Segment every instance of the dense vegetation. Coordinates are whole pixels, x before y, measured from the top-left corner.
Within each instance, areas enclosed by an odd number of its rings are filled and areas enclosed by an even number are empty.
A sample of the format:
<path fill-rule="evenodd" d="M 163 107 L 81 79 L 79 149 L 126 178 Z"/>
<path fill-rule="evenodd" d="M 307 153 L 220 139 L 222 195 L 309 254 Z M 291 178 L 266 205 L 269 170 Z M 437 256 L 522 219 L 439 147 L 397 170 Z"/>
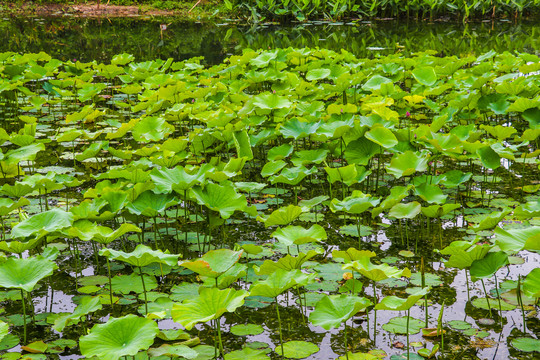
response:
<path fill-rule="evenodd" d="M 396 359 L 438 356 L 445 358 L 476 356 L 479 344 L 486 349 L 500 343 L 491 355 L 534 359 L 538 351 L 540 280 L 540 211 L 538 174 L 540 147 L 540 59 L 537 55 L 488 52 L 478 57 L 437 57 L 426 51 L 409 57 L 398 55 L 362 60 L 349 53 L 303 48 L 245 52 L 213 67 L 202 66 L 198 58 L 175 63 L 172 59 L 138 62 L 129 54 L 116 55 L 110 63 L 61 61 L 44 54 L 0 53 L 0 185 L 1 248 L 0 283 L 5 310 L 0 320 L 0 350 L 18 346 L 40 358 L 77 354 L 115 360 L 128 355 L 146 358 L 227 359 L 305 358 L 320 351 L 323 358 L 372 359 L 386 353 Z"/>

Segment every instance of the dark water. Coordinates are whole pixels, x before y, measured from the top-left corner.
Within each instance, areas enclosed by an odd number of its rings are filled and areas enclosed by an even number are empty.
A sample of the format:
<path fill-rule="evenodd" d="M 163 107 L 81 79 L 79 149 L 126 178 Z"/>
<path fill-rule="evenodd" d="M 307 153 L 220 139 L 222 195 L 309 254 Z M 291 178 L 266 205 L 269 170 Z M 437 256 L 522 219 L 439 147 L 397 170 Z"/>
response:
<path fill-rule="evenodd" d="M 116 18 L 110 19 L 60 18 L 35 18 L 5 17 L 0 20 L 0 52 L 11 51 L 23 53 L 45 51 L 57 59 L 106 62 L 116 53 L 132 53 L 139 61 L 160 58 L 172 58 L 179 60 L 202 55 L 208 63 L 219 63 L 228 55 L 240 53 L 244 48 L 263 49 L 282 47 L 321 47 L 338 51 L 342 49 L 349 51 L 360 57 L 369 57 L 400 52 L 406 54 L 432 49 L 441 55 L 464 55 L 484 53 L 490 50 L 503 51 L 515 51 L 536 53 L 540 51 L 540 22 L 513 23 L 508 21 L 486 22 L 466 24 L 451 22 L 426 23 L 389 21 L 338 23 L 318 22 L 287 26 L 270 25 L 242 26 L 231 24 L 206 24 L 182 21 L 175 18 Z M 167 24 L 167 29 L 161 32 L 160 24 Z"/>

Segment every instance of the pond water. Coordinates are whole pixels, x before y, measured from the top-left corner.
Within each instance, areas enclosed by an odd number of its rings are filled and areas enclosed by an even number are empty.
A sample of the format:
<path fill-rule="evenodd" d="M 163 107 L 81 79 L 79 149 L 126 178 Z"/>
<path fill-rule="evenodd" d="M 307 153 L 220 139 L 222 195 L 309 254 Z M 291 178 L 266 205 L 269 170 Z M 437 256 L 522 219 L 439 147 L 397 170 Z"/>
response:
<path fill-rule="evenodd" d="M 431 49 L 442 55 L 456 55 L 460 56 L 485 53 L 492 49 L 498 52 L 513 51 L 534 53 L 540 51 L 540 24 L 534 21 L 515 24 L 509 21 L 484 22 L 467 24 L 447 22 L 428 23 L 422 22 L 375 21 L 348 23 L 331 23 L 317 22 L 291 26 L 267 25 L 239 26 L 232 24 L 206 24 L 180 21 L 174 18 L 122 18 L 100 19 L 74 18 L 37 18 L 17 17 L 0 19 L 0 51 L 16 51 L 21 53 L 45 51 L 54 57 L 63 60 L 71 60 L 108 62 L 114 54 L 131 53 L 140 61 L 159 58 L 181 60 L 202 55 L 208 64 L 220 63 L 227 56 L 241 53 L 242 49 L 250 48 L 254 49 L 318 47 L 339 51 L 343 49 L 363 58 L 399 52 L 405 54 Z M 167 30 L 161 31 L 160 24 L 166 24 Z"/>
<path fill-rule="evenodd" d="M 0 52 L 32 53 L 43 51 L 66 63 L 65 82 L 50 78 L 38 78 L 24 85 L 39 96 L 16 92 L 2 95 L 2 126 L 10 133 L 27 130 L 16 116 L 23 115 L 39 118 L 36 135 L 47 147 L 36 158 L 21 165 L 30 175 L 52 171 L 64 176 L 53 181 L 81 180 L 82 184 L 49 191 L 45 196 L 30 193 L 31 203 L 25 210 L 31 215 L 45 210 L 45 203 L 52 208 L 72 208 L 84 200 L 84 191 L 92 190 L 110 169 L 148 169 L 171 159 L 161 147 L 157 156 L 146 143 L 161 146 L 167 137 L 182 138 L 209 130 L 216 149 L 197 142 L 186 156 L 180 149 L 177 155 L 197 164 L 213 163 L 218 177 L 232 176 L 222 169 L 227 160 L 235 161 L 237 148 L 221 136 L 220 104 L 248 106 L 246 98 L 229 100 L 223 93 L 198 95 L 197 89 L 207 88 L 179 64 L 175 69 L 189 85 L 190 97 L 164 103 L 155 108 L 141 106 L 166 82 L 168 87 L 177 80 L 168 72 L 139 79 L 135 70 L 127 84 L 114 75 L 107 79 L 106 70 L 87 67 L 90 77 L 70 61 L 107 63 L 118 53 L 132 53 L 137 61 L 173 58 L 177 61 L 200 56 L 204 65 L 215 65 L 247 48 L 269 50 L 288 47 L 346 50 L 363 59 L 398 53 L 407 56 L 430 48 L 439 56 L 476 56 L 492 50 L 540 54 L 540 25 L 535 23 L 488 22 L 467 24 L 443 23 L 430 24 L 383 21 L 348 23 L 313 23 L 296 26 L 216 24 L 187 23 L 168 18 L 153 19 L 6 18 L 0 21 Z M 535 353 L 518 352 L 507 344 L 515 336 L 538 336 L 540 317 L 529 308 L 528 329 L 522 332 L 522 314 L 518 306 L 503 312 L 501 329 L 498 312 L 474 307 L 468 299 L 486 296 L 478 280 L 468 290 L 465 271 L 445 267 L 437 250 L 456 240 L 493 239 L 491 227 L 482 232 L 470 229 L 489 213 L 538 201 L 538 170 L 534 158 L 522 162 L 505 159 L 495 174 L 484 169 L 480 158 L 455 160 L 452 154 L 439 155 L 432 146 L 435 142 L 423 141 L 418 147 L 438 154 L 427 168 L 431 179 L 456 169 L 464 173 L 472 169 L 471 179 L 454 187 L 442 185 L 449 202 L 463 202 L 463 210 L 434 219 L 395 220 L 386 213 L 376 220 L 329 212 L 329 203 L 312 207 L 299 222 L 306 227 L 318 221 L 329 235 L 322 248 L 327 258 L 305 263 L 305 271 L 316 271 L 331 280 L 310 286 L 310 295 L 341 284 L 340 265 L 329 261 L 330 251 L 357 246 L 376 252 L 378 261 L 409 268 L 418 275 L 422 255 L 433 286 L 429 296 L 429 324 L 434 326 L 443 307 L 445 324 L 459 319 L 470 323 L 470 330 L 446 327 L 444 358 L 481 359 L 534 359 Z M 44 340 L 49 341 L 61 337 L 77 340 L 83 333 L 81 325 L 66 327 L 63 334 L 49 329 L 55 313 L 73 311 L 80 296 L 75 288 L 76 278 L 102 275 L 86 283 L 88 294 L 106 293 L 104 257 L 94 266 L 96 249 L 87 242 L 79 242 L 81 266 L 61 239 L 52 239 L 63 252 L 57 260 L 61 271 L 33 293 L 36 314 L 51 313 L 49 323 L 38 317 L 38 326 L 30 326 L 30 340 L 42 339 L 42 329 L 48 328 Z M 301 186 L 286 186 L 286 181 L 271 184 L 260 173 L 270 150 L 283 143 L 291 143 L 298 152 L 318 146 L 327 150 L 325 141 L 308 141 L 299 134 L 293 141 L 276 127 L 277 138 L 253 147 L 253 160 L 230 179 L 267 183 L 267 190 L 244 194 L 261 214 L 269 215 L 271 209 L 295 203 L 296 194 L 301 200 L 329 194 L 341 200 L 351 192 L 337 181 L 329 191 L 323 166 L 317 163 L 319 173 L 305 179 Z M 144 240 L 160 239 L 168 250 L 182 253 L 185 259 L 201 255 L 199 242 L 207 233 L 206 210 L 191 198 L 188 216 L 183 220 L 183 197 L 178 193 L 173 207 L 156 219 L 124 210 L 122 216 L 144 229 Z M 326 331 L 305 319 L 293 294 L 279 297 L 285 340 L 305 340 L 317 344 L 321 350 L 307 359 L 334 359 L 343 354 L 343 328 Z M 401 312 L 379 310 L 375 327 L 373 313 L 358 315 L 348 322 L 350 347 L 359 351 L 378 349 L 392 355 L 402 354 L 405 337 L 380 328 Z M 260 220 L 241 214 L 212 229 L 216 244 L 265 244 L 264 256 L 276 260 L 296 250 L 274 245 L 272 230 L 264 227 Z M 224 315 L 221 323 L 227 350 L 239 350 L 247 339 L 229 333 L 232 324 L 263 324 L 263 334 L 246 336 L 249 342 L 260 341 L 275 346 L 279 341 L 274 307 L 252 299 L 250 305 Z M 177 128 L 159 139 L 146 140 L 144 131 L 118 139 L 108 135 L 119 131 L 121 124 L 152 111 L 163 116 Z M 365 190 L 383 199 L 390 194 L 389 188 L 404 185 L 412 176 L 394 177 L 384 172 L 394 155 L 381 149 L 370 163 L 372 172 Z M 528 275 L 531 270 L 540 267 L 540 255 L 525 250 L 507 267 L 498 271 L 499 283 Z M 107 305 L 88 318 L 93 323 L 114 316 L 143 312 L 142 296 L 119 291 L 120 305 L 112 313 Z M 416 131 L 434 119 L 436 104 L 417 105 L 408 125 L 395 125 L 401 141 L 407 126 Z M 196 283 L 196 276 L 177 268 L 161 277 L 158 289 L 169 293 L 179 280 Z M 377 285 L 377 297 L 396 295 L 406 297 L 404 281 L 393 279 Z M 488 119 L 504 128 L 514 124 L 520 136 L 530 125 L 514 113 Z M 190 334 L 199 336 L 204 344 L 213 344 L 214 331 L 209 324 L 198 324 Z M 282 109 L 262 110 L 247 122 L 261 134 L 266 126 L 275 128 L 275 123 L 261 125 L 262 118 Z M 252 97 L 271 89 L 251 71 L 251 87 L 244 92 Z M 326 160 L 335 169 L 343 165 L 343 152 L 336 144 Z M 277 92 L 295 102 L 294 112 L 305 108 L 292 89 L 280 89 L 275 79 Z M 6 297 L 6 314 L 20 313 L 20 301 L 12 294 Z M 110 178 L 132 191 L 136 182 L 125 173 Z M 133 271 L 118 261 L 111 270 L 120 279 Z M 463 138 L 463 127 L 470 122 L 471 113 L 463 111 L 456 123 Z M 415 333 L 410 341 L 432 345 L 440 341 Z M 241 279 L 237 288 L 249 288 L 248 284 L 259 280 L 250 268 L 246 282 Z M 519 155 L 517 139 L 497 141 Z M 424 307 L 416 306 L 410 311 L 413 318 L 424 319 Z M 182 327 L 168 318 L 159 322 L 161 329 Z M 77 349 L 56 355 L 62 359 L 81 357 Z M 341 102 L 340 92 L 314 101 Z M 133 234 L 117 248 L 134 245 L 140 238 Z M 365 114 L 354 118 L 367 129 L 372 125 Z M 84 92 L 68 80 L 71 76 L 83 80 Z M 491 277 L 484 282 L 493 297 L 496 284 Z M 81 119 L 67 122 L 67 117 L 88 110 Z M 118 219 L 107 218 L 103 223 L 115 229 Z M 406 199 L 422 201 L 426 198 L 411 192 Z M 372 283 L 365 282 L 366 296 L 373 296 Z M 15 183 L 16 176 L 0 180 L 0 185 Z M 526 151 L 535 152 L 539 142 L 532 141 Z M 507 228 L 520 229 L 522 223 L 513 220 Z M 456 98 L 444 95 L 441 100 L 446 106 Z M 518 185 L 529 185 L 530 192 L 515 190 Z M 14 143 L 6 142 L 5 153 L 16 148 Z M 381 74 L 390 70 L 374 61 Z M 354 93 L 366 95 L 369 91 L 354 87 Z M 219 75 L 202 73 L 208 82 Z M 537 217 L 523 226 L 540 225 Z M 190 63 L 190 71 L 199 72 L 198 64 Z M 237 86 L 229 79 L 222 77 L 227 86 Z M 364 190 L 364 179 L 353 185 Z M 291 61 L 286 69 L 292 73 L 296 71 Z M 349 121 L 342 108 L 340 121 Z M 302 114 L 314 122 L 322 115 L 310 116 Z M 411 104 L 396 96 L 403 107 Z M 483 128 L 472 121 L 474 132 Z M 262 262 L 254 256 L 251 261 L 259 266 Z M 301 246 L 303 252 L 318 247 Z M 16 73 L 20 70 L 14 64 L 9 70 Z M 456 95 L 467 96 L 456 86 Z M 276 76 L 267 62 L 268 74 Z M 19 314 L 17 332 L 22 334 Z M 52 91 L 51 83 L 63 87 Z M 93 280 L 100 288 L 92 292 Z M 94 144 L 101 146 L 92 156 Z M 118 280 L 117 289 L 127 285 Z M 313 306 L 317 297 L 307 298 Z M 404 108 L 396 107 L 406 118 Z M 481 113 L 492 113 L 484 106 Z M 343 60 L 341 66 L 352 66 Z M 18 220 L 13 212 L 10 220 Z M 354 224 L 363 222 L 359 230 Z M 402 88 L 419 90 L 408 85 Z"/>

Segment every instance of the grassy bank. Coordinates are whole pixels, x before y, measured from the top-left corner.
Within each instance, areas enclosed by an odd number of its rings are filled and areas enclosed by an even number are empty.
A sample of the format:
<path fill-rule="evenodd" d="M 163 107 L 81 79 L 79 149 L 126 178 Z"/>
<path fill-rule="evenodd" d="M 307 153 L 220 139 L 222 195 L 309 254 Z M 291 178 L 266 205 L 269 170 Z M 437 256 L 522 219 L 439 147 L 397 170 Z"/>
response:
<path fill-rule="evenodd" d="M 118 6 L 133 7 L 143 13 L 163 14 L 208 17 L 217 15 L 229 18 L 239 18 L 253 22 L 266 21 L 297 21 L 327 19 L 332 20 L 362 18 L 401 18 L 429 20 L 441 19 L 470 20 L 470 19 L 535 17 L 540 15 L 540 0 L 384 0 L 335 0 L 331 1 L 313 0 L 222 0 L 108 0 L 95 1 L 75 0 L 42 0 L 29 2 L 20 0 L 6 0 L 0 10 L 21 12 L 25 13 L 55 10 L 59 8 L 92 6 L 106 8 L 112 8 Z"/>

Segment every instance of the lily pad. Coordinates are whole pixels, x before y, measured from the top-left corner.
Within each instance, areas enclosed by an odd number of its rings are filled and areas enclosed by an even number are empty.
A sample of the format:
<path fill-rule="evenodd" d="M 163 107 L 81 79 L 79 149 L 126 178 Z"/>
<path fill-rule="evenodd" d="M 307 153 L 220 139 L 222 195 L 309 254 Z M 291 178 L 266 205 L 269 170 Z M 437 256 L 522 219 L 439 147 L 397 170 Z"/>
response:
<path fill-rule="evenodd" d="M 275 348 L 275 352 L 287 358 L 302 359 L 307 357 L 319 351 L 320 350 L 318 346 L 310 342 L 304 341 L 290 341 L 283 344 L 283 352 L 282 354 L 280 345 Z"/>
<path fill-rule="evenodd" d="M 387 323 L 382 326 L 384 330 L 396 334 L 407 334 L 407 316 L 402 317 L 394 317 Z M 409 334 L 415 334 L 419 333 L 424 326 L 426 322 L 413 318 L 409 318 Z"/>

